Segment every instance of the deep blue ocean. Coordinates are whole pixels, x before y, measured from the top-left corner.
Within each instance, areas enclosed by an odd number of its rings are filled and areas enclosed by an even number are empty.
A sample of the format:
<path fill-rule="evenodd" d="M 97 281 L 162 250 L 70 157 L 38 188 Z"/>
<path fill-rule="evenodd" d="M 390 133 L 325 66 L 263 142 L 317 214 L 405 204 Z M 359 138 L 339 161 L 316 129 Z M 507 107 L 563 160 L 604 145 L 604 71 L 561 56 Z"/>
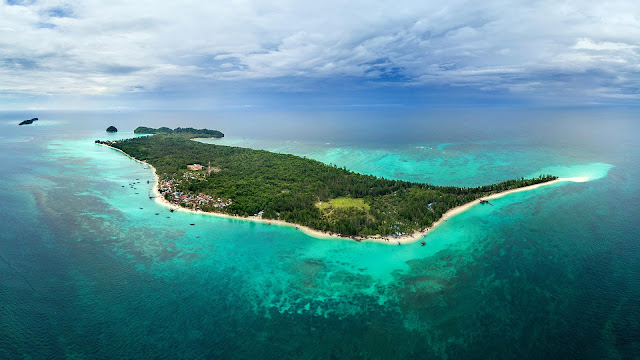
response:
<path fill-rule="evenodd" d="M 640 357 L 640 109 L 508 109 L 465 109 L 352 111 L 106 112 L 0 112 L 0 359 L 171 359 L 444 358 L 449 359 L 528 358 L 625 359 Z M 428 233 L 424 248 L 417 243 L 403 246 L 312 238 L 292 228 L 169 211 L 148 198 L 154 179 L 152 170 L 111 149 L 93 144 L 95 139 L 128 138 L 136 126 L 217 128 L 226 134 L 225 139 L 201 141 L 297 154 L 366 174 L 444 185 L 472 186 L 546 173 L 562 176 L 587 176 L 589 182 L 557 184 L 496 199 L 493 206 L 477 206 Z M 34 125 L 18 126 L 19 120 L 40 117 Z M 104 132 L 110 124 L 120 129 L 116 135 Z M 138 181 L 135 190 L 126 185 Z"/>

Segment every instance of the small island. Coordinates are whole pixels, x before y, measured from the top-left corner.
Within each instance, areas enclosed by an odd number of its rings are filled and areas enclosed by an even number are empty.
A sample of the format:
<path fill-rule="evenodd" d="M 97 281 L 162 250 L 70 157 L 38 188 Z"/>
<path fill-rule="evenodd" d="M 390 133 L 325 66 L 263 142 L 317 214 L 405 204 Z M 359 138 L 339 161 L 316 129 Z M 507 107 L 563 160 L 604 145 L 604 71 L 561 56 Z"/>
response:
<path fill-rule="evenodd" d="M 118 132 L 117 128 L 113 126 L 109 126 L 106 130 L 106 132 L 113 133 L 114 133 Z"/>
<path fill-rule="evenodd" d="M 215 130 L 199 130 L 195 132 L 142 128 L 141 134 L 154 129 L 155 135 L 115 141 L 96 141 L 96 143 L 114 148 L 153 167 L 157 177 L 156 192 L 160 199 L 173 206 L 191 210 L 258 220 L 285 222 L 312 232 L 361 240 L 365 239 L 392 240 L 416 240 L 424 236 L 426 231 L 455 214 L 485 199 L 492 199 L 510 191 L 524 190 L 560 180 L 556 176 L 546 175 L 528 179 L 523 178 L 477 187 L 434 186 L 429 184 L 387 179 L 357 173 L 341 168 L 298 156 L 244 148 L 201 143 L 191 139 L 221 133 Z"/>
<path fill-rule="evenodd" d="M 32 124 L 34 122 L 40 120 L 37 118 L 31 118 L 33 119 L 24 120 L 17 125 L 25 125 Z"/>
<path fill-rule="evenodd" d="M 225 137 L 223 133 L 217 130 L 202 129 L 186 128 L 181 128 L 179 127 L 173 130 L 167 127 L 153 128 L 145 127 L 137 127 L 134 131 L 135 134 L 177 134 L 196 135 L 190 137 L 203 137 L 220 138 Z"/>

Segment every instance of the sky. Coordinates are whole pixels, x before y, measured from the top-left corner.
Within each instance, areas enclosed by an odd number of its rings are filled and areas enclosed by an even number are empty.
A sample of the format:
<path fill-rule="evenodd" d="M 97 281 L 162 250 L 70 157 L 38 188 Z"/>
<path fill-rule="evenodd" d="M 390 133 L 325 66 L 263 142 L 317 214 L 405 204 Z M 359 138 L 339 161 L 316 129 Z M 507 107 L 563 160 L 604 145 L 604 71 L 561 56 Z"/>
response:
<path fill-rule="evenodd" d="M 49 109 L 115 108 L 230 109 L 294 107 L 307 108 L 413 107 L 447 105 L 557 105 L 640 104 L 640 5 L 637 0 L 471 1 L 446 0 L 392 1 L 217 0 L 209 1 L 110 0 L 52 1 L 0 0 L 0 109 L 44 108 Z"/>

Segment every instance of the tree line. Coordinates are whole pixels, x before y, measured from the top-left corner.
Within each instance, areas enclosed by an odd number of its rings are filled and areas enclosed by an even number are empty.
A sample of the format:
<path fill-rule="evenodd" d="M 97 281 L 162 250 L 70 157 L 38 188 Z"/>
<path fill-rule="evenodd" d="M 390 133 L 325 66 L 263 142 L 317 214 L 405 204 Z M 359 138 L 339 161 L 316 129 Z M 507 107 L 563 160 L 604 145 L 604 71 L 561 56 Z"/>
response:
<path fill-rule="evenodd" d="M 171 129 L 167 127 L 154 128 L 139 126 L 134 131 L 135 134 L 176 134 L 197 135 L 192 137 L 203 137 L 200 135 L 207 135 L 207 137 L 211 137 L 220 138 L 225 137 L 223 133 L 217 130 L 201 129 L 187 128 L 183 128 L 179 127 L 174 129 Z"/>

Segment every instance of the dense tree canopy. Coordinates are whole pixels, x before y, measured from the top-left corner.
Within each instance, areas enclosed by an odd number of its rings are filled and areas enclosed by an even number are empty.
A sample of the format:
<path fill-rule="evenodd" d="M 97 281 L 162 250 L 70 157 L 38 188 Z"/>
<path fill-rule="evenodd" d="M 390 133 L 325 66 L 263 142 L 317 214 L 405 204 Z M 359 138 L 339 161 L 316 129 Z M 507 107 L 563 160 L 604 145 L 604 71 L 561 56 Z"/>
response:
<path fill-rule="evenodd" d="M 213 137 L 218 138 L 225 137 L 223 133 L 217 130 L 202 129 L 186 128 L 181 128 L 179 127 L 173 130 L 167 127 L 153 128 L 139 126 L 134 131 L 135 134 L 183 134 L 194 135 L 190 137 L 204 137 L 201 135 L 205 135 L 208 137 Z"/>
<path fill-rule="evenodd" d="M 530 179 L 511 180 L 495 184 L 470 188 L 449 186 L 443 187 L 397 180 L 391 180 L 360 174 L 297 156 L 244 148 L 205 144 L 189 140 L 199 133 L 171 133 L 157 132 L 154 136 L 136 138 L 106 143 L 154 166 L 161 179 L 182 179 L 179 188 L 180 192 L 195 194 L 207 194 L 215 198 L 232 199 L 232 204 L 223 208 L 203 205 L 202 210 L 249 216 L 262 212 L 263 218 L 278 219 L 307 226 L 318 230 L 336 233 L 347 236 L 363 236 L 405 234 L 426 228 L 442 216 L 447 210 L 490 194 L 552 180 L 557 177 L 548 175 Z M 196 177 L 183 176 L 189 172 L 187 165 L 196 163 L 203 164 Z M 350 201 L 334 201 L 337 199 L 352 199 L 360 206 L 349 206 Z"/>

